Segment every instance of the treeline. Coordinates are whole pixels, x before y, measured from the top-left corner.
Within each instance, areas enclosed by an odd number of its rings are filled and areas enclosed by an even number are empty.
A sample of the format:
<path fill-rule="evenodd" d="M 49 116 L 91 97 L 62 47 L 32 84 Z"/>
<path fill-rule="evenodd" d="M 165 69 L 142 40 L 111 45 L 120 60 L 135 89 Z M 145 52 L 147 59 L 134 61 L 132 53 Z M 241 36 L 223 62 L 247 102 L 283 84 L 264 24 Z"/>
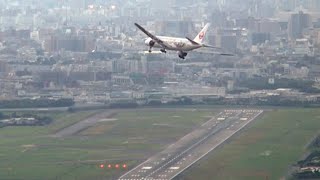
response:
<path fill-rule="evenodd" d="M 47 99 L 41 98 L 39 99 L 30 99 L 12 100 L 6 100 L 0 101 L 0 107 L 1 109 L 12 108 L 36 108 L 55 107 L 67 107 L 72 106 L 75 104 L 73 100 L 71 99 L 60 99 L 56 100 L 52 99 Z"/>
<path fill-rule="evenodd" d="M 319 135 L 309 144 L 308 149 L 312 150 L 311 151 L 304 159 L 297 162 L 295 166 L 295 170 L 292 171 L 292 175 L 291 173 L 293 179 L 320 179 L 320 149 L 319 151 L 320 143 L 320 135 Z"/>
<path fill-rule="evenodd" d="M 239 86 L 244 87 L 251 89 L 257 90 L 270 89 L 287 88 L 296 89 L 302 92 L 311 93 L 320 93 L 320 89 L 314 88 L 313 86 L 315 82 L 310 80 L 306 80 L 292 79 L 281 78 L 275 79 L 274 84 L 269 84 L 269 79 L 264 77 L 254 77 L 256 78 L 252 78 L 245 80 L 240 81 L 236 84 Z"/>
<path fill-rule="evenodd" d="M 309 107 L 318 106 L 320 105 L 320 101 L 319 100 L 313 101 L 303 101 L 295 99 L 282 98 L 278 96 L 268 96 L 270 97 L 258 98 L 240 98 L 236 99 L 218 98 L 209 98 L 203 99 L 204 104 L 209 105 L 238 105 L 263 106 L 281 106 L 300 107 Z"/>
<path fill-rule="evenodd" d="M 197 99 L 195 102 L 192 98 L 187 97 L 183 97 L 175 98 L 173 100 L 166 102 L 161 101 L 160 99 L 146 100 L 144 104 L 139 104 L 135 101 L 121 102 L 115 102 L 99 106 L 101 108 L 107 109 L 120 108 L 118 109 L 145 107 L 168 107 L 177 106 L 200 105 L 210 105 L 233 106 L 276 106 L 299 107 L 320 107 L 320 99 L 313 101 L 306 101 L 290 99 L 286 98 L 282 98 L 278 96 L 268 96 L 270 97 L 258 98 L 236 98 L 238 99 L 219 97 L 209 97 L 201 99 Z M 95 109 L 98 107 L 95 106 L 91 107 L 69 107 L 68 110 L 70 112 L 80 111 L 81 110 Z"/>
<path fill-rule="evenodd" d="M 187 97 L 183 97 L 175 98 L 167 102 L 163 102 L 159 99 L 155 99 L 147 101 L 142 105 L 137 103 L 133 101 L 127 102 L 113 102 L 102 107 L 107 108 L 136 108 L 141 106 L 150 107 L 164 107 L 169 106 L 202 105 L 214 105 L 237 106 L 277 106 L 300 107 L 320 107 L 320 99 L 313 101 L 305 101 L 294 99 L 282 98 L 278 96 L 268 96 L 270 97 L 258 98 L 236 98 L 238 99 L 219 97 L 209 97 L 201 99 L 197 99 L 195 102 L 192 98 Z M 82 108 L 69 107 L 68 111 L 76 111 Z"/>
<path fill-rule="evenodd" d="M 310 148 L 320 148 L 320 136 L 317 136 L 312 142 L 310 145 Z"/>
<path fill-rule="evenodd" d="M 202 99 L 202 100 L 193 101 L 191 98 L 187 97 L 176 98 L 175 100 L 164 103 L 163 103 L 159 100 L 154 100 L 150 101 L 145 105 L 148 106 L 158 106 L 175 105 L 173 106 L 180 105 L 224 105 L 249 106 L 247 105 L 254 106 L 280 106 L 301 107 L 315 107 L 320 106 L 320 100 L 312 101 L 304 101 L 285 98 L 283 98 L 276 96 L 268 96 L 270 97 L 260 98 L 244 98 L 230 99 L 222 97 L 214 97 L 210 98 L 210 97 Z"/>
<path fill-rule="evenodd" d="M 297 173 L 296 172 L 293 176 L 294 179 L 299 179 L 303 180 L 308 179 L 316 179 L 320 178 L 320 173 L 319 171 L 315 171 L 309 170 L 310 171 L 305 171 Z"/>
<path fill-rule="evenodd" d="M 315 150 L 306 157 L 305 159 L 298 162 L 297 165 L 299 169 L 292 174 L 293 178 L 296 179 L 316 179 L 320 178 L 320 151 L 316 150 Z"/>
<path fill-rule="evenodd" d="M 305 159 L 298 162 L 299 167 L 306 167 L 310 166 L 315 167 L 320 167 L 320 151 L 316 150 L 314 151 L 308 155 Z"/>

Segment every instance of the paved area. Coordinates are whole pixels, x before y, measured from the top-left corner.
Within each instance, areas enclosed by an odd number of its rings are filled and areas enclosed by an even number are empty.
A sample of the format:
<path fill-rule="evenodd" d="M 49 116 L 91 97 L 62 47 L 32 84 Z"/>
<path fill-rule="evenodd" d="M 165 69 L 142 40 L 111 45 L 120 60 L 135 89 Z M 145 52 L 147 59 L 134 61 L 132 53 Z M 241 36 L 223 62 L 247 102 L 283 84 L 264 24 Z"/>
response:
<path fill-rule="evenodd" d="M 59 131 L 53 135 L 51 136 L 54 137 L 61 137 L 73 135 L 89 127 L 94 125 L 99 122 L 112 121 L 117 120 L 111 118 L 117 113 L 111 110 L 105 112 L 99 113 L 88 118 L 84 120 L 74 124 Z"/>
<path fill-rule="evenodd" d="M 200 159 L 216 148 L 251 122 L 263 112 L 262 110 L 223 110 L 200 127 L 185 136 L 175 143 L 171 145 L 163 151 L 151 157 L 147 160 L 119 178 L 119 180 L 171 180 Z"/>

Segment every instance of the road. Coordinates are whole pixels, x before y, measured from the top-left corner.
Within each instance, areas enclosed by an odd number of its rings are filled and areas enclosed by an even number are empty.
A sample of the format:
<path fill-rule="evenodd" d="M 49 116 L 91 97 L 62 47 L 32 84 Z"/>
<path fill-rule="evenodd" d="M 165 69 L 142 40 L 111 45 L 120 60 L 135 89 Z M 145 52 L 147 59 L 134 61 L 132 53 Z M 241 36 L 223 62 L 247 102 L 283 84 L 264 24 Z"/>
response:
<path fill-rule="evenodd" d="M 171 145 L 163 151 L 151 157 L 144 162 L 120 177 L 119 180 L 170 180 L 177 176 L 192 165 L 223 143 L 259 116 L 264 111 L 260 110 L 224 110 L 195 130 L 185 136 L 175 143 Z"/>

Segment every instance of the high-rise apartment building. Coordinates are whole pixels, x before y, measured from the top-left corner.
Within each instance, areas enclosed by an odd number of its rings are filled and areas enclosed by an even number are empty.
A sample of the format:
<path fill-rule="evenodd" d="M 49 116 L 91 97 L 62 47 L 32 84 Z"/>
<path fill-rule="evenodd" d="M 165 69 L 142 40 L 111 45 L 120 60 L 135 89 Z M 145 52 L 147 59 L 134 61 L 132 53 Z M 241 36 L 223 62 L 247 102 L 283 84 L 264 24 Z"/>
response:
<path fill-rule="evenodd" d="M 298 13 L 292 14 L 289 21 L 288 26 L 288 34 L 290 39 L 296 39 L 303 38 L 303 32 L 306 28 L 310 28 L 312 25 L 312 19 L 310 15 L 308 14 L 306 14 L 301 11 Z"/>

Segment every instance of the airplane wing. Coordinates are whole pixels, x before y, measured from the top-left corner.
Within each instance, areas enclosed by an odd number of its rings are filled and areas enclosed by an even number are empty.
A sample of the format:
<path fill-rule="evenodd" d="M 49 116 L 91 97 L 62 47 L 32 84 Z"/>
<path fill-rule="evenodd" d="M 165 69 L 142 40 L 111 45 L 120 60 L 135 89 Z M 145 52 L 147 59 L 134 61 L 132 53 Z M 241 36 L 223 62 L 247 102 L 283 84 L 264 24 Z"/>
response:
<path fill-rule="evenodd" d="M 139 24 L 135 23 L 134 22 L 135 26 L 136 26 L 144 33 L 153 40 L 160 45 L 165 48 L 167 47 L 162 40 L 157 37 L 146 30 L 141 26 Z"/>

